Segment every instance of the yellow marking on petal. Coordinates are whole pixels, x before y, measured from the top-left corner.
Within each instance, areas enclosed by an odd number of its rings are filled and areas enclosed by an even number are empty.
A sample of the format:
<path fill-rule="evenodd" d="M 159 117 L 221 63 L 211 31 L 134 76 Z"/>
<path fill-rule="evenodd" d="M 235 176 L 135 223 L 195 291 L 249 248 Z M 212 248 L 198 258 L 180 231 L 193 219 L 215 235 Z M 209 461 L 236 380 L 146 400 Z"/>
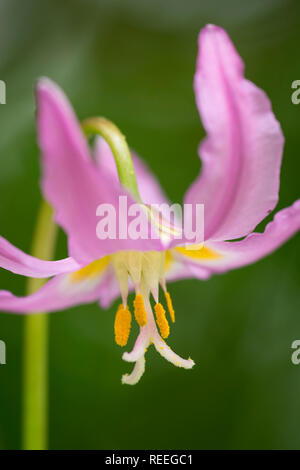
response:
<path fill-rule="evenodd" d="M 175 321 L 175 313 L 172 302 L 171 297 L 169 293 L 170 292 L 165 292 L 165 297 L 168 309 L 171 319 L 174 324 Z"/>
<path fill-rule="evenodd" d="M 165 253 L 165 264 L 164 271 L 167 272 L 168 272 L 170 268 L 173 261 L 173 258 L 170 250 L 167 250 Z"/>
<path fill-rule="evenodd" d="M 180 253 L 183 255 L 192 259 L 199 260 L 214 260 L 222 258 L 221 254 L 205 246 L 203 246 L 199 249 L 195 249 L 195 246 L 191 245 L 187 247 L 176 247 L 175 249 Z"/>
<path fill-rule="evenodd" d="M 165 311 L 161 303 L 157 303 L 154 308 L 156 316 L 156 319 L 162 338 L 166 338 L 169 336 L 170 330 L 168 322 L 165 315 Z"/>
<path fill-rule="evenodd" d="M 147 314 L 145 309 L 143 297 L 141 294 L 137 294 L 134 301 L 134 314 L 137 322 L 141 327 L 146 325 L 147 321 Z"/>
<path fill-rule="evenodd" d="M 92 279 L 97 277 L 107 266 L 109 263 L 110 259 L 109 255 L 104 257 L 91 263 L 79 270 L 74 272 L 70 275 L 71 279 L 71 282 L 76 283 L 84 280 L 88 278 L 88 279 Z"/>
<path fill-rule="evenodd" d="M 120 304 L 117 311 L 114 324 L 115 339 L 116 343 L 120 346 L 126 346 L 129 337 L 131 326 L 131 321 L 132 317 L 128 307 L 124 308 L 123 304 Z"/>

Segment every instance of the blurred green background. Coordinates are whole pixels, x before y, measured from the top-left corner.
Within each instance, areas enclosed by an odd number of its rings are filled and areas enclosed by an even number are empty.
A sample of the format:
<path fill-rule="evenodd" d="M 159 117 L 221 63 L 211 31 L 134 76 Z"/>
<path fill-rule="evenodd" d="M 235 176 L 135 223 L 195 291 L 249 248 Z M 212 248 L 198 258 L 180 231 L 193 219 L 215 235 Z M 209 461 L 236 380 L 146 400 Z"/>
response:
<path fill-rule="evenodd" d="M 47 1 L 35 0 L 0 0 L 0 78 L 7 83 L 7 104 L 0 107 L 0 233 L 28 253 L 40 199 L 38 150 L 36 144 L 33 89 L 37 76 L 48 76 L 60 84 L 70 98 L 80 118 L 101 114 L 114 121 L 125 133 L 131 146 L 143 157 L 158 176 L 169 197 L 175 202 L 180 202 L 186 188 L 194 179 L 199 169 L 197 146 L 204 134 L 195 105 L 192 85 L 197 49 L 197 33 L 207 23 L 216 23 L 227 29 L 246 63 L 246 76 L 266 91 L 272 100 L 274 110 L 282 125 L 286 140 L 282 171 L 279 209 L 288 205 L 300 196 L 299 180 L 300 164 L 300 107 L 291 103 L 291 82 L 300 78 L 299 38 L 300 6 L 299 0 L 206 0 L 98 0 Z M 113 342 L 113 325 L 116 303 L 109 311 L 101 311 L 96 304 L 50 315 L 50 449 L 209 449 L 300 448 L 300 367 L 291 364 L 291 342 L 300 338 L 300 238 L 299 234 L 273 255 L 255 265 L 213 278 L 206 283 L 194 280 L 178 282 L 170 287 L 177 314 L 177 322 L 168 343 L 186 358 L 190 354 L 197 364 L 193 370 L 186 371 L 173 367 L 150 349 L 147 355 L 146 374 L 136 387 L 121 386 L 120 377 L 132 367 L 121 360 L 121 350 Z M 22 339 L 24 321 L 23 316 L 0 314 L 0 338 L 7 344 L 7 364 L 0 366 L 0 448 L 13 449 L 21 447 Z M 25 279 L 0 270 L 0 287 L 23 295 L 25 288 Z M 65 237 L 60 233 L 57 256 L 66 255 Z"/>

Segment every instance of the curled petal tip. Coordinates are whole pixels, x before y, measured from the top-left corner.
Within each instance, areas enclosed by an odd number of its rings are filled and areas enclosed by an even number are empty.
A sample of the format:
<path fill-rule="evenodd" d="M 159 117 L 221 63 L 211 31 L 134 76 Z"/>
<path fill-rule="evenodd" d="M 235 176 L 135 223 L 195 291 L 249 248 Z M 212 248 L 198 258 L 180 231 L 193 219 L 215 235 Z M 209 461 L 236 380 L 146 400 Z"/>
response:
<path fill-rule="evenodd" d="M 209 36 L 216 35 L 222 36 L 227 38 L 228 36 L 227 32 L 221 27 L 214 24 L 208 24 L 203 28 L 202 28 L 200 32 L 199 37 L 200 40 L 205 38 Z"/>
<path fill-rule="evenodd" d="M 36 82 L 36 88 L 37 92 L 50 91 L 60 90 L 57 84 L 49 78 L 47 77 L 41 76 L 43 77 L 39 77 Z"/>
<path fill-rule="evenodd" d="M 214 32 L 219 30 L 224 31 L 222 28 L 214 24 L 208 23 L 210 24 L 208 24 L 200 31 L 205 32 L 205 31 L 209 32 Z"/>
<path fill-rule="evenodd" d="M 42 77 L 38 77 L 36 81 L 37 86 L 41 86 L 46 85 L 49 83 L 53 83 L 52 80 L 45 76 L 40 76 Z"/>
<path fill-rule="evenodd" d="M 218 26 L 209 25 L 201 30 L 199 37 L 199 49 L 194 84 L 197 104 L 207 135 L 199 150 L 203 165 L 199 177 L 187 192 L 185 203 L 191 204 L 200 203 L 205 205 L 205 239 L 217 241 L 237 239 L 245 236 L 252 231 L 267 215 L 275 207 L 278 197 L 280 168 L 283 148 L 283 136 L 280 126 L 273 113 L 270 102 L 265 93 L 244 77 L 244 65 L 227 32 Z"/>

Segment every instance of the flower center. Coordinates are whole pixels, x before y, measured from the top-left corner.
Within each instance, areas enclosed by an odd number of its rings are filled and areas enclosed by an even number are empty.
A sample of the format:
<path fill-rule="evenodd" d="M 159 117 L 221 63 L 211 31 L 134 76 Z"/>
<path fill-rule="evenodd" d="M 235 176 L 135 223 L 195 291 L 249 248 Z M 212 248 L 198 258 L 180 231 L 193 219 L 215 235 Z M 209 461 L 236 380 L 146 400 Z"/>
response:
<path fill-rule="evenodd" d="M 157 351 L 164 357 L 178 367 L 189 368 L 193 367 L 194 363 L 191 359 L 185 360 L 173 352 L 164 341 L 169 335 L 170 328 L 163 305 L 159 301 L 159 295 L 160 285 L 164 292 L 165 300 L 171 320 L 175 323 L 175 314 L 170 295 L 166 288 L 165 275 L 165 268 L 168 264 L 168 258 L 165 252 L 153 252 L 122 251 L 112 255 L 112 262 L 120 288 L 122 303 L 119 307 L 116 315 L 114 327 L 116 343 L 121 346 L 125 346 L 128 340 L 131 326 L 132 317 L 127 302 L 129 286 L 134 288 L 136 295 L 133 303 L 135 319 L 141 329 L 133 349 L 130 353 L 124 352 L 123 360 L 136 363 L 132 373 L 122 377 L 122 383 L 133 384 L 138 382 L 145 369 L 145 361 L 144 356 L 149 345 L 153 343 Z M 154 310 L 155 318 L 152 309 L 150 301 L 151 294 L 155 302 Z"/>

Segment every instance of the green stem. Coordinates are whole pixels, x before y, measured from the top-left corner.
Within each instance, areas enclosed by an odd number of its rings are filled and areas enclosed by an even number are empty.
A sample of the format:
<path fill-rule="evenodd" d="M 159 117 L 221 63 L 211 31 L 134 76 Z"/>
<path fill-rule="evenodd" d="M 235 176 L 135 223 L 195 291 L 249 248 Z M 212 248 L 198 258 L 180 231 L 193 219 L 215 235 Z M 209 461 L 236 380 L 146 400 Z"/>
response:
<path fill-rule="evenodd" d="M 23 421 L 23 449 L 28 450 L 43 450 L 47 448 L 48 406 L 47 402 L 48 376 L 48 317 L 45 313 L 41 312 L 39 314 L 29 315 L 25 316 L 24 347 L 24 368 Z M 49 260 L 52 258 L 55 245 L 56 235 L 56 226 L 53 221 L 51 207 L 44 201 L 41 206 L 37 221 L 33 242 L 32 255 L 42 259 Z M 42 279 L 29 279 L 28 286 L 28 294 L 31 294 L 38 290 L 46 281 Z"/>
<path fill-rule="evenodd" d="M 96 134 L 101 135 L 106 141 L 110 147 L 114 156 L 120 182 L 124 188 L 128 190 L 139 202 L 141 202 L 134 167 L 132 160 L 131 154 L 124 135 L 121 132 L 115 124 L 103 117 L 94 117 L 84 120 L 82 123 L 82 128 L 87 135 Z"/>

